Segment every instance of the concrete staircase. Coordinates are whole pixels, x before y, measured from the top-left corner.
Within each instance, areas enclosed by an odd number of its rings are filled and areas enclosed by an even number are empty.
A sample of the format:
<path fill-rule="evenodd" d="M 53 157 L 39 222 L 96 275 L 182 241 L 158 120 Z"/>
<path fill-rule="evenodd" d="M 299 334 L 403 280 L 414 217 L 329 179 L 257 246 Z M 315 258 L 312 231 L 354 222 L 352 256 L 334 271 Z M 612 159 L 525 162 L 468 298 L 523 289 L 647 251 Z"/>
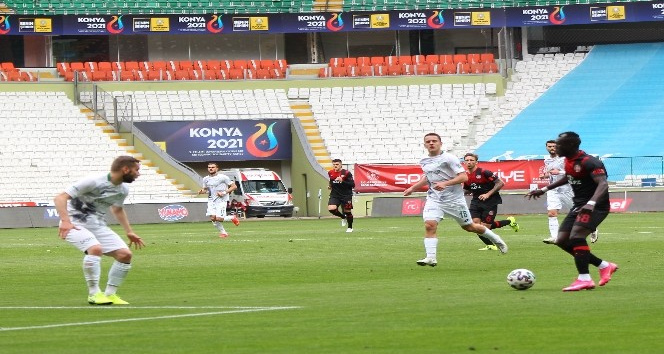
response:
<path fill-rule="evenodd" d="M 185 197 L 196 197 L 197 193 L 189 189 L 183 184 L 178 183 L 176 179 L 171 178 L 160 170 L 151 160 L 145 159 L 143 155 L 133 146 L 129 145 L 126 139 L 122 138 L 120 134 L 115 131 L 115 129 L 104 120 L 95 116 L 91 109 L 80 105 L 81 112 L 85 114 L 88 120 L 94 121 L 95 126 L 99 128 L 105 134 L 120 147 L 121 147 L 130 155 L 140 160 L 142 166 L 148 167 L 155 170 L 156 173 L 164 176 L 167 181 L 174 185 L 177 190 Z"/>
<path fill-rule="evenodd" d="M 313 113 L 310 106 L 307 101 L 299 100 L 291 100 L 290 105 L 295 117 L 300 120 L 305 132 L 308 141 L 313 151 L 315 157 L 317 161 L 324 169 L 328 170 L 332 168 L 332 162 L 328 151 L 322 138 L 321 137 L 320 132 L 313 116 Z"/>

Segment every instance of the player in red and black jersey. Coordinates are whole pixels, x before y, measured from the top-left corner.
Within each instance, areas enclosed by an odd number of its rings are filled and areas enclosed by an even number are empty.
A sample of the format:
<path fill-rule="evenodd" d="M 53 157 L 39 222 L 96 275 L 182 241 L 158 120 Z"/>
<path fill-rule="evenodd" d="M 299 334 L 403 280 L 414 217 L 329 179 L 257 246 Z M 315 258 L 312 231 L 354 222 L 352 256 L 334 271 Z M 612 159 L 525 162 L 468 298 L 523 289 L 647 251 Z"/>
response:
<path fill-rule="evenodd" d="M 511 216 L 504 220 L 496 221 L 498 206 L 503 201 L 498 191 L 504 186 L 504 182 L 492 171 L 483 169 L 478 166 L 478 155 L 471 153 L 467 153 L 464 157 L 464 162 L 467 168 L 468 179 L 464 184 L 464 190 L 473 196 L 469 208 L 472 218 L 475 223 L 481 223 L 485 226 L 490 229 L 500 228 L 509 225 L 514 231 L 519 232 L 519 227 L 515 218 Z M 481 235 L 477 236 L 484 242 L 486 246 L 478 250 L 497 250 L 498 248 L 487 238 Z"/>
<path fill-rule="evenodd" d="M 347 226 L 346 232 L 353 232 L 353 224 L 352 203 L 353 189 L 355 185 L 352 173 L 342 168 L 342 161 L 339 159 L 333 159 L 333 169 L 328 171 L 329 181 L 328 189 L 331 189 L 328 205 L 328 209 L 330 213 L 341 218 L 342 220 L 342 226 Z M 343 214 L 338 210 L 340 205 L 342 206 Z"/>
<path fill-rule="evenodd" d="M 556 151 L 558 155 L 566 157 L 565 168 L 565 176 L 559 180 L 543 188 L 532 191 L 527 194 L 528 198 L 538 198 L 549 190 L 566 184 L 570 184 L 574 193 L 573 201 L 574 206 L 559 228 L 556 245 L 573 256 L 579 274 L 577 280 L 562 291 L 575 291 L 595 288 L 595 284 L 589 275 L 589 263 L 599 268 L 600 278 L 599 285 L 603 286 L 611 280 L 612 274 L 619 268 L 616 264 L 604 261 L 591 253 L 586 238 L 608 215 L 610 208 L 607 175 L 606 169 L 601 161 L 579 149 L 581 141 L 579 135 L 573 132 L 564 132 L 559 135 L 556 141 Z"/>

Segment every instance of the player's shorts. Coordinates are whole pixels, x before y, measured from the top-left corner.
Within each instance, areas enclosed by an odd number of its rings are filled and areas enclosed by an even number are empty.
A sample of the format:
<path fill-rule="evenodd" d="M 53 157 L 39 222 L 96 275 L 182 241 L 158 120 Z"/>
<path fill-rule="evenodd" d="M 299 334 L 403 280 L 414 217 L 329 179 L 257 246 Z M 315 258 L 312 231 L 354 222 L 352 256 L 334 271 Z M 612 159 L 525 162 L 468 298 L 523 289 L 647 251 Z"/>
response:
<path fill-rule="evenodd" d="M 473 199 L 470 204 L 469 210 L 472 218 L 476 218 L 480 219 L 482 223 L 491 224 L 494 222 L 496 215 L 497 217 L 498 204 L 492 203 L 488 204 L 479 200 Z"/>
<path fill-rule="evenodd" d="M 590 214 L 581 214 L 577 211 L 581 208 L 579 207 L 573 207 L 567 215 L 563 221 L 559 228 L 559 232 L 570 232 L 573 226 L 577 225 L 585 228 L 591 230 L 591 232 L 595 231 L 600 224 L 609 214 L 609 210 L 595 210 Z"/>
<path fill-rule="evenodd" d="M 353 209 L 352 198 L 352 196 L 346 197 L 336 197 L 330 196 L 328 203 L 328 205 L 341 206 L 344 208 L 342 209 L 348 210 Z"/>
<path fill-rule="evenodd" d="M 573 191 L 570 189 L 566 189 L 560 190 L 557 188 L 546 192 L 547 200 L 547 210 L 571 210 L 573 206 Z"/>
<path fill-rule="evenodd" d="M 101 245 L 103 254 L 105 254 L 119 249 L 128 248 L 126 242 L 116 233 L 107 226 L 106 225 L 79 223 L 74 222 L 73 224 L 79 229 L 71 229 L 67 235 L 65 240 L 83 252 L 95 245 Z"/>
<path fill-rule="evenodd" d="M 227 199 L 218 198 L 215 200 L 208 200 L 207 210 L 206 212 L 206 216 L 212 216 L 225 217 L 227 208 Z"/>
<path fill-rule="evenodd" d="M 423 211 L 423 217 L 424 221 L 428 221 L 432 220 L 438 222 L 443 219 L 445 215 L 447 215 L 454 219 L 461 226 L 469 225 L 473 223 L 471 217 L 470 212 L 464 198 L 458 201 L 444 202 L 442 203 L 437 201 L 431 200 L 427 198 Z"/>

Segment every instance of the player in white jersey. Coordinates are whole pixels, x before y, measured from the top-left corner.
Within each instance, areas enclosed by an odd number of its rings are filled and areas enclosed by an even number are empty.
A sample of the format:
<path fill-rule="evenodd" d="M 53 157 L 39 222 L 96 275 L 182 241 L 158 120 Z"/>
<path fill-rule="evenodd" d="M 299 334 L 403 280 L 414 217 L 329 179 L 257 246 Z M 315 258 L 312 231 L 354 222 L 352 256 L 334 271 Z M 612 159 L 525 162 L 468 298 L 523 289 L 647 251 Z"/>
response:
<path fill-rule="evenodd" d="M 570 210 L 573 205 L 573 198 L 574 194 L 571 185 L 567 184 L 557 188 L 546 192 L 547 202 L 547 208 L 548 224 L 550 233 L 550 237 L 543 240 L 544 243 L 551 244 L 555 243 L 557 236 L 559 227 L 558 214 L 562 209 Z M 544 172 L 539 178 L 549 178 L 549 184 L 552 184 L 565 176 L 565 157 L 556 155 L 556 140 L 550 140 L 546 142 L 546 148 L 550 156 L 544 159 Z M 598 234 L 596 230 L 589 236 L 592 243 L 596 242 Z"/>
<path fill-rule="evenodd" d="M 233 192 L 237 187 L 235 183 L 226 175 L 218 173 L 219 167 L 216 162 L 209 162 L 208 167 L 209 175 L 203 178 L 203 188 L 199 190 L 199 194 L 208 193 L 208 203 L 206 215 L 209 216 L 213 224 L 219 231 L 222 238 L 228 237 L 228 234 L 221 222 L 230 221 L 237 226 L 240 222 L 236 215 L 231 216 L 227 216 L 226 212 L 229 199 L 229 194 Z"/>
<path fill-rule="evenodd" d="M 118 288 L 124 281 L 131 267 L 132 253 L 130 248 L 133 244 L 138 249 L 144 246 L 143 240 L 133 232 L 122 204 L 129 193 L 127 183 L 133 182 L 140 174 L 140 161 L 130 156 L 120 156 L 113 161 L 110 173 L 101 175 L 90 176 L 82 179 L 67 188 L 54 199 L 55 207 L 60 217 L 59 236 L 86 254 L 83 258 L 83 272 L 88 288 L 88 303 L 95 305 L 124 305 L 129 304 L 116 294 Z M 100 291 L 101 255 L 107 255 L 115 259 L 109 270 L 105 292 Z M 129 240 L 128 246 L 121 237 L 107 226 L 105 217 L 109 209 L 123 228 Z"/>
<path fill-rule="evenodd" d="M 441 137 L 435 133 L 427 133 L 424 138 L 424 145 L 428 152 L 428 156 L 419 162 L 425 175 L 418 182 L 404 191 L 404 196 L 408 196 L 428 184 L 427 197 L 423 212 L 423 217 L 425 225 L 425 233 L 424 244 L 426 255 L 424 259 L 418 260 L 417 264 L 423 266 L 428 265 L 433 267 L 437 265 L 437 227 L 440 221 L 447 215 L 454 219 L 465 230 L 472 233 L 481 235 L 491 240 L 503 254 L 507 252 L 508 248 L 504 241 L 499 236 L 483 225 L 473 222 L 464 197 L 463 184 L 468 177 L 458 157 L 446 152 L 442 152 L 442 144 Z"/>

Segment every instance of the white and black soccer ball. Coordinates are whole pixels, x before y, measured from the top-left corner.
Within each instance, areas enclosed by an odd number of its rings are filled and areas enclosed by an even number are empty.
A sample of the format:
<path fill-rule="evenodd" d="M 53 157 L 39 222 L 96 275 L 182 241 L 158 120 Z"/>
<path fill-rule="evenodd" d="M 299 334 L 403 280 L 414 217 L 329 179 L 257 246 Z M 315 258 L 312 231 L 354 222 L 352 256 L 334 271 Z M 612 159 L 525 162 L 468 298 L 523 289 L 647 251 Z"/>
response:
<path fill-rule="evenodd" d="M 513 288 L 519 290 L 525 290 L 531 288 L 535 283 L 536 279 L 535 274 L 531 271 L 527 269 L 516 269 L 507 274 L 507 283 Z"/>

